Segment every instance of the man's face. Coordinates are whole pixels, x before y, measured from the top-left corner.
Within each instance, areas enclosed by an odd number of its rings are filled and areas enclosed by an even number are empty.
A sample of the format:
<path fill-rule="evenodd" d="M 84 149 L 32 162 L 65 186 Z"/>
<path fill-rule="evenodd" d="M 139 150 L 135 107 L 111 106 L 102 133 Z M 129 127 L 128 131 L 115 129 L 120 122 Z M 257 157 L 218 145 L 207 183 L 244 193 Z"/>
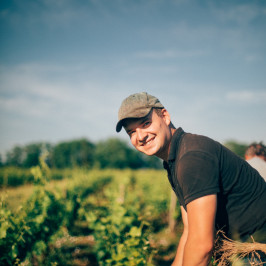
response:
<path fill-rule="evenodd" d="M 164 109 L 162 109 L 162 116 L 158 116 L 154 110 L 149 113 L 146 117 L 138 119 L 127 119 L 124 124 L 125 129 L 130 138 L 132 144 L 137 150 L 146 154 L 147 155 L 155 155 L 161 158 L 168 154 L 168 148 L 170 143 L 171 137 L 171 132 L 169 127 L 170 121 L 170 116 L 168 112 Z"/>

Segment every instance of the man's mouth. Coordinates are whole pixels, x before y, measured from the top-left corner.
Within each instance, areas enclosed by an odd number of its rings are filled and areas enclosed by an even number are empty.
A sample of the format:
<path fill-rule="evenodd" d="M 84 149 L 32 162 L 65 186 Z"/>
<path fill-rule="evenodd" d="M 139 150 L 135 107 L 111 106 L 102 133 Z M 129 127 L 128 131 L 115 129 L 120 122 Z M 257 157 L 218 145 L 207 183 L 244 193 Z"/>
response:
<path fill-rule="evenodd" d="M 153 138 L 149 139 L 151 140 L 145 141 L 146 142 L 141 145 L 143 146 L 147 146 L 151 144 L 151 142 L 155 139 Z"/>

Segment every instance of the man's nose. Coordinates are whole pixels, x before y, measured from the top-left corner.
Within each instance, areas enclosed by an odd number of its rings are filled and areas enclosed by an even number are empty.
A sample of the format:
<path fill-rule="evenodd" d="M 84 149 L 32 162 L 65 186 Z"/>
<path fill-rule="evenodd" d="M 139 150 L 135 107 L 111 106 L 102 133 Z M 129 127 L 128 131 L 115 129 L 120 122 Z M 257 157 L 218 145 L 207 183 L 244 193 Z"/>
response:
<path fill-rule="evenodd" d="M 144 141 L 146 138 L 147 137 L 147 133 L 141 129 L 137 128 L 139 129 L 136 129 L 138 140 L 139 141 Z"/>

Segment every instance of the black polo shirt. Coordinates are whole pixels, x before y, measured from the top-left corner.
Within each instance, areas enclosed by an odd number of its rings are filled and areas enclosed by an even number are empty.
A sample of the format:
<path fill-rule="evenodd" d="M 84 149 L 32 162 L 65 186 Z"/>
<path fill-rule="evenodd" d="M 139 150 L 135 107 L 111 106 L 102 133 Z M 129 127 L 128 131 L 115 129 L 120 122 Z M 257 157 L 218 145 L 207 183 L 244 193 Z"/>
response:
<path fill-rule="evenodd" d="M 168 172 L 168 178 L 178 198 L 180 204 L 186 209 L 187 204 L 196 199 L 208 195 L 217 194 L 216 229 L 221 229 L 230 237 L 239 239 L 243 239 L 263 227 L 266 222 L 266 184 L 264 180 L 255 169 L 250 166 L 247 162 L 219 143 L 207 137 L 195 134 L 185 133 L 182 128 L 178 128 L 174 134 L 171 143 L 168 161 L 163 163 Z"/>

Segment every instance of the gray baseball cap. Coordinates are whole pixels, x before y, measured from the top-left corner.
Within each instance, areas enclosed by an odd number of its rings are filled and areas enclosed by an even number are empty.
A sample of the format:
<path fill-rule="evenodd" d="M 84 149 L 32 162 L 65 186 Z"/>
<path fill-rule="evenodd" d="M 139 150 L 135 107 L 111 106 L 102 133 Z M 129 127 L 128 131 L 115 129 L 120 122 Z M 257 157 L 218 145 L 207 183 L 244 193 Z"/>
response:
<path fill-rule="evenodd" d="M 124 120 L 128 118 L 141 118 L 146 116 L 150 112 L 153 107 L 158 108 L 164 108 L 164 107 L 157 98 L 151 95 L 150 95 L 146 92 L 143 92 L 139 93 L 133 94 L 124 99 L 120 107 L 118 114 L 118 120 L 119 120 L 116 126 L 116 132 L 120 132 L 122 128 L 123 120 Z"/>

